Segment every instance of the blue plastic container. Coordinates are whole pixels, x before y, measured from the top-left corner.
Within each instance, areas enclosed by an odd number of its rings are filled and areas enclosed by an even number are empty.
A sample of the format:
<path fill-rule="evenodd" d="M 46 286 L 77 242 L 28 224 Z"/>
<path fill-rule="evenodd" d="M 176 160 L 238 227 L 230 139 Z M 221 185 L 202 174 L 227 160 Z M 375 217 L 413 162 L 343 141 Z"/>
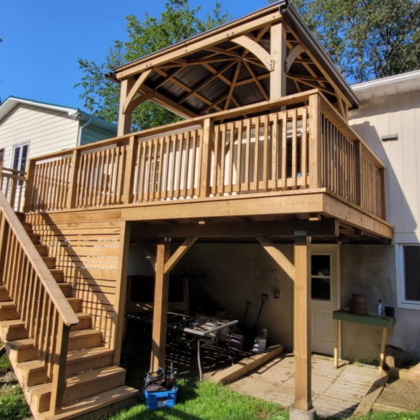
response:
<path fill-rule="evenodd" d="M 145 389 L 144 392 L 147 408 L 151 410 L 155 410 L 159 408 L 173 408 L 176 403 L 178 388 L 176 381 L 174 382 L 172 390 L 158 392 L 148 393 Z"/>

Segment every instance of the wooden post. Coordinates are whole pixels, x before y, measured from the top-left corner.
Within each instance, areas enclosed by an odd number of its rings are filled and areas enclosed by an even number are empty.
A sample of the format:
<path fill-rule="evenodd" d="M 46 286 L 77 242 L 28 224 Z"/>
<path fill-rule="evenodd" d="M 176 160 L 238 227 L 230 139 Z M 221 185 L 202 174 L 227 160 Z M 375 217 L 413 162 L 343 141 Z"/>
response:
<path fill-rule="evenodd" d="M 24 212 L 28 212 L 31 210 L 32 206 L 33 188 L 34 176 L 36 163 L 33 159 L 29 160 L 28 169 L 26 178 L 25 195 L 24 207 Z M 0 182 L 0 186 L 2 185 Z"/>
<path fill-rule="evenodd" d="M 130 200 L 132 195 L 133 189 L 133 175 L 135 163 L 135 136 L 131 136 L 129 140 L 129 145 L 127 154 L 127 158 L 125 166 L 124 186 L 123 201 L 124 204 L 130 204 Z M 150 157 L 150 162 L 153 159 Z"/>
<path fill-rule="evenodd" d="M 311 392 L 311 291 L 311 242 L 309 236 L 295 236 L 295 272 L 294 295 L 294 345 L 295 367 L 295 408 L 301 410 L 308 411 L 312 409 Z"/>
<path fill-rule="evenodd" d="M 151 364 L 150 371 L 157 371 L 159 367 L 164 367 L 165 361 L 167 322 L 168 301 L 169 283 L 169 275 L 165 275 L 165 263 L 169 260 L 170 254 L 170 243 L 165 239 L 165 241 L 157 245 L 155 281 L 155 291 L 153 311 L 153 321 L 152 344 Z"/>
<path fill-rule="evenodd" d="M 124 225 L 121 229 L 120 238 L 120 244 L 117 281 L 116 294 L 115 298 L 116 306 L 116 321 L 114 325 L 113 335 L 114 365 L 118 366 L 120 364 L 122 341 L 123 337 L 124 323 L 125 310 L 127 290 L 127 280 L 128 264 L 131 229 L 131 224 L 126 221 Z"/>
<path fill-rule="evenodd" d="M 66 386 L 66 367 L 68 347 L 68 343 L 70 328 L 61 321 L 59 324 L 57 336 L 57 341 L 58 345 L 56 346 L 57 352 L 54 356 L 54 362 L 52 386 L 51 393 L 50 410 L 53 416 L 58 414 L 62 411 L 63 399 Z"/>
<path fill-rule="evenodd" d="M 202 155 L 201 169 L 200 198 L 205 198 L 209 196 L 210 190 L 210 184 L 211 150 L 211 144 L 213 133 L 213 123 L 211 118 L 205 119 L 203 124 Z"/>
<path fill-rule="evenodd" d="M 286 75 L 285 71 L 286 51 L 286 29 L 284 24 L 281 22 L 271 26 L 270 33 L 270 54 L 272 58 L 272 63 L 273 69 L 270 74 L 270 100 L 278 99 L 287 95 L 286 90 Z"/>
<path fill-rule="evenodd" d="M 361 145 L 360 141 L 356 141 L 354 142 L 355 152 L 355 188 L 356 204 L 360 206 L 361 204 Z"/>
<path fill-rule="evenodd" d="M 383 328 L 381 347 L 380 360 L 379 369 L 380 374 L 382 372 L 384 368 L 385 356 L 385 351 L 387 336 L 387 332 L 388 328 L 386 327 Z"/>
<path fill-rule="evenodd" d="M 124 114 L 123 107 L 128 96 L 130 91 L 134 84 L 134 79 L 130 77 L 129 79 L 125 79 L 121 81 L 120 88 L 119 114 L 118 123 L 118 128 L 117 135 L 120 136 L 130 133 L 131 129 L 131 124 L 132 110 L 128 108 Z"/>
<path fill-rule="evenodd" d="M 14 174 L 11 179 L 11 186 L 10 190 L 9 203 L 12 208 L 13 210 L 14 208 L 16 198 L 16 194 L 17 190 L 18 182 Z"/>
<path fill-rule="evenodd" d="M 320 170 L 320 148 L 321 126 L 321 100 L 319 94 L 309 96 L 309 188 L 317 188 L 321 187 Z"/>
<path fill-rule="evenodd" d="M 337 370 L 338 366 L 338 356 L 339 338 L 340 322 L 339 320 L 335 320 L 335 331 L 334 350 L 334 366 Z"/>
<path fill-rule="evenodd" d="M 71 209 L 75 207 L 76 202 L 77 184 L 77 178 L 79 170 L 80 158 L 80 150 L 76 149 L 77 150 L 73 150 L 73 154 L 72 156 L 70 173 L 68 194 L 66 204 L 67 209 Z"/>

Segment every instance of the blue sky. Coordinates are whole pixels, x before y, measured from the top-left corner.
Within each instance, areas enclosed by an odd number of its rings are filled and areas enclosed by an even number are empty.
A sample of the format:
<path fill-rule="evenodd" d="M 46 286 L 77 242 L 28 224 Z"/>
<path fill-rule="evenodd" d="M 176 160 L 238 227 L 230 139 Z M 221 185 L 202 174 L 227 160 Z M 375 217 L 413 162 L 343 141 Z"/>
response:
<path fill-rule="evenodd" d="M 143 21 L 145 11 L 152 16 L 158 16 L 165 8 L 165 0 L 120 0 L 116 1 L 106 0 L 73 0 L 69 2 L 58 0 L 3 0 L 0 9 L 0 38 L 4 40 L 0 44 L 0 96 L 3 102 L 9 95 L 83 108 L 83 101 L 79 99 L 80 89 L 73 86 L 80 80 L 82 74 L 78 67 L 77 58 L 85 58 L 101 64 L 114 40 L 126 40 L 126 15 L 133 14 Z M 222 0 L 223 6 L 234 19 L 266 5 L 266 0 Z M 214 7 L 214 1 L 190 0 L 190 7 L 194 8 L 202 4 L 202 17 Z"/>

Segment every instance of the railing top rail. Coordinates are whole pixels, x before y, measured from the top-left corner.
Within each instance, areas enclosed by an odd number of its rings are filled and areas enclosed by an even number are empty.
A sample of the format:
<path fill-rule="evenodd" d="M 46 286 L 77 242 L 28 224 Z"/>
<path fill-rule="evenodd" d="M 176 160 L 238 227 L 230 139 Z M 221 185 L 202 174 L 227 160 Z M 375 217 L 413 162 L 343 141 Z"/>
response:
<path fill-rule="evenodd" d="M 249 114 L 267 111 L 275 111 L 284 106 L 302 103 L 308 100 L 310 96 L 319 93 L 318 89 L 311 90 L 274 100 L 254 104 L 230 110 L 223 111 L 178 122 L 137 132 L 133 132 L 126 135 L 112 138 L 71 149 L 67 149 L 62 151 L 40 156 L 30 159 L 33 162 L 51 159 L 62 156 L 70 155 L 75 150 L 80 150 L 80 152 L 96 149 L 110 145 L 127 142 L 133 136 L 137 139 L 142 139 L 156 135 L 156 136 L 177 130 L 186 129 L 193 129 L 195 126 L 203 124 L 204 120 L 209 119 L 216 121 L 224 120 L 234 118 L 245 114 Z"/>
<path fill-rule="evenodd" d="M 11 172 L 9 173 L 19 175 L 21 176 L 25 176 L 26 174 L 26 172 L 25 171 L 17 170 L 10 168 L 6 168 L 8 167 L 1 166 L 2 172 Z"/>
<path fill-rule="evenodd" d="M 0 209 L 8 222 L 16 237 L 34 268 L 51 300 L 61 317 L 64 323 L 68 326 L 75 325 L 79 322 L 78 318 L 65 297 L 39 253 L 36 249 L 29 236 L 17 217 L 14 211 L 9 204 L 6 198 L 2 192 L 0 192 Z"/>
<path fill-rule="evenodd" d="M 369 161 L 380 170 L 386 167 L 383 163 L 375 154 L 365 142 L 331 104 L 324 95 L 320 91 L 321 101 L 321 111 L 351 142 L 360 141 L 362 148 L 362 152 Z"/>

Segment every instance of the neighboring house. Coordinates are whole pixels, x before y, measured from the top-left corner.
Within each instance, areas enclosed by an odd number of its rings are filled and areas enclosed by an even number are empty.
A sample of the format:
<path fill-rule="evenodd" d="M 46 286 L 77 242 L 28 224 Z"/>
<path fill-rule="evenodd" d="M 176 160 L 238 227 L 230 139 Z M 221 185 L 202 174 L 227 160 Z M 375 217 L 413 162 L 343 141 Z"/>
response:
<path fill-rule="evenodd" d="M 0 107 L 0 157 L 3 161 L 5 167 L 22 170 L 26 170 L 28 159 L 38 156 L 71 148 L 114 137 L 117 131 L 116 126 L 73 107 L 68 107 L 27 99 L 10 96 Z"/>

